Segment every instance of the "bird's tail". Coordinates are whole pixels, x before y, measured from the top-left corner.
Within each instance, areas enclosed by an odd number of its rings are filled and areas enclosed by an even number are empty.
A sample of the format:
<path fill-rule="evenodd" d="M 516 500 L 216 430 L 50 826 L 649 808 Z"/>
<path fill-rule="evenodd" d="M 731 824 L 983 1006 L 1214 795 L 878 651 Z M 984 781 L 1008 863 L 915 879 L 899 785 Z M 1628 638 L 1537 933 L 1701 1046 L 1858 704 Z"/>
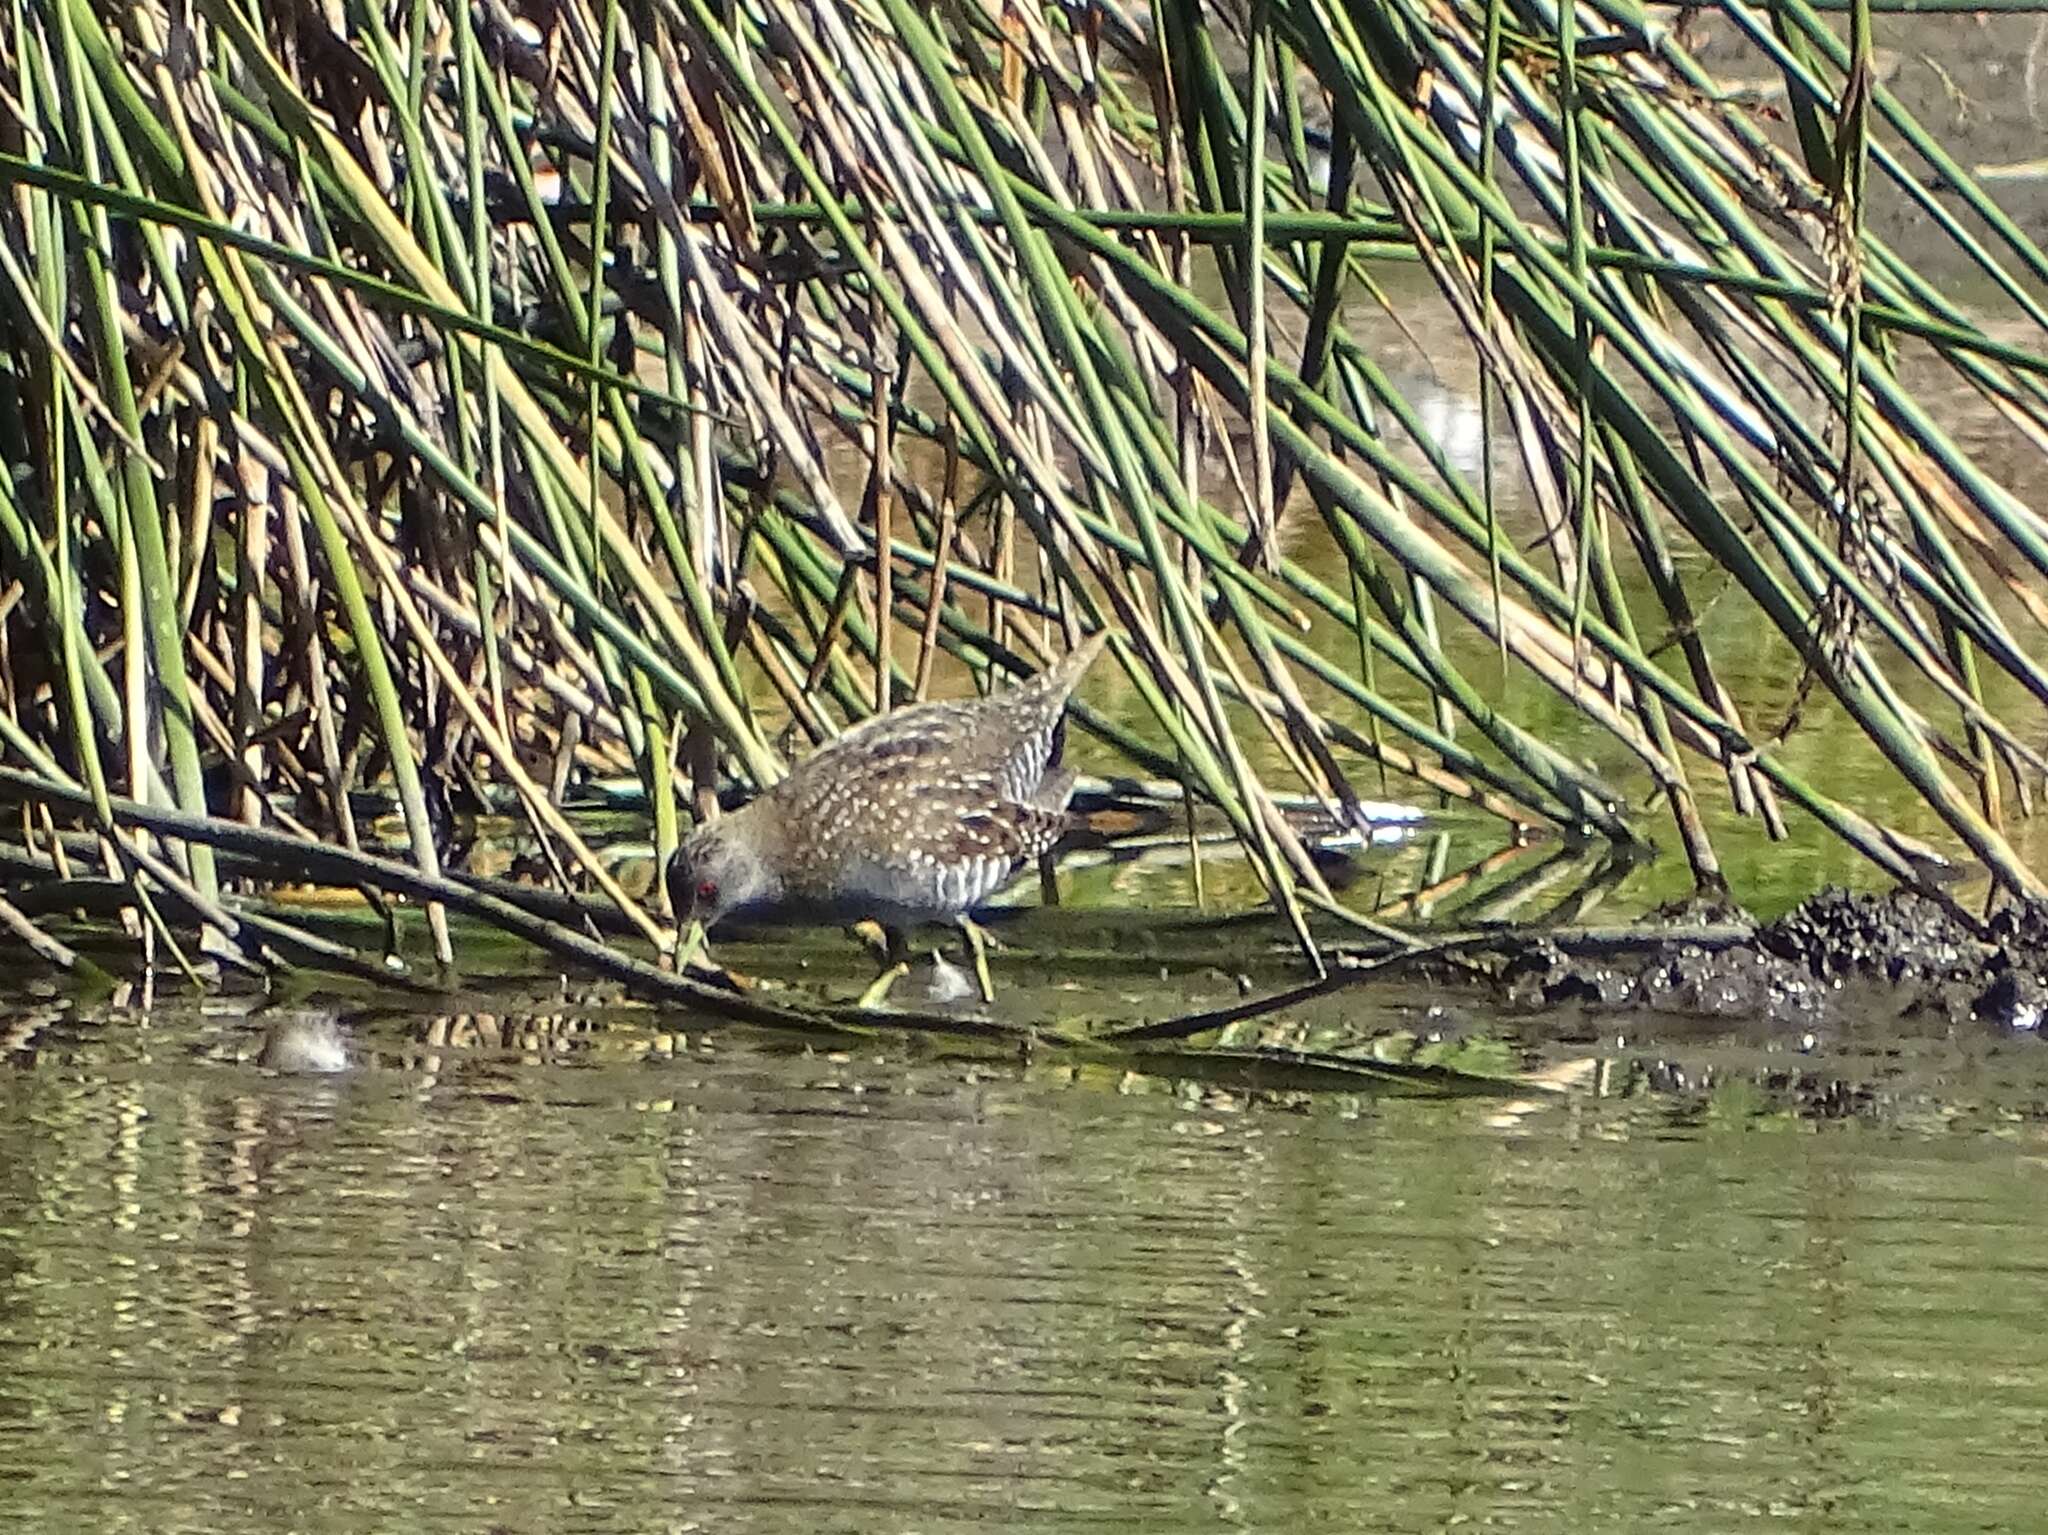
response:
<path fill-rule="evenodd" d="M 1061 701 L 1071 694 L 1107 644 L 1111 632 L 1106 628 L 1089 635 L 1063 657 L 1033 679 L 1030 685 Z"/>

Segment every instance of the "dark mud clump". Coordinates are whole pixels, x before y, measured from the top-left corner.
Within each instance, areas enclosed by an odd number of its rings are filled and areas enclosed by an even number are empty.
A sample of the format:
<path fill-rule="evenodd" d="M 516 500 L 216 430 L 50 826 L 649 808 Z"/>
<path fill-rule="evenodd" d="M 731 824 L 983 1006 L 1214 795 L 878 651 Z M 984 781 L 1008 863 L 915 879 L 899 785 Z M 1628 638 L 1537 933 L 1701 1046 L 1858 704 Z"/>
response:
<path fill-rule="evenodd" d="M 1598 1011 L 1646 1010 L 1658 1013 L 1734 1019 L 1805 1012 L 1814 1006 L 1825 989 L 1794 966 L 1757 947 L 1753 924 L 1737 932 L 1691 933 L 1682 928 L 1648 927 L 1589 940 L 1582 935 L 1560 934 L 1516 944 L 1501 975 L 1513 1002 L 1533 1010 L 1571 1006 Z"/>
<path fill-rule="evenodd" d="M 1882 979 L 1896 985 L 1943 985 L 1963 980 L 1972 967 L 1982 964 L 1984 944 L 1959 918 L 1937 903 L 1915 894 L 1859 895 L 1831 888 L 1808 900 L 1787 915 L 1758 929 L 1757 943 L 1763 951 L 1798 966 L 1818 980 Z"/>
<path fill-rule="evenodd" d="M 1728 909 L 1666 913 L 1638 928 L 1524 935 L 1501 949 L 1505 962 L 1498 975 L 1514 1001 L 1531 1008 L 1638 1009 L 1668 1014 L 1806 1023 L 1833 1011 L 1878 1001 L 1895 1014 L 1931 1012 L 2017 1030 L 2037 1030 L 2048 1013 L 2048 907 L 2038 903 L 2009 906 L 1979 928 L 1934 900 L 1907 892 L 1863 896 L 1830 889 L 1767 925 Z"/>

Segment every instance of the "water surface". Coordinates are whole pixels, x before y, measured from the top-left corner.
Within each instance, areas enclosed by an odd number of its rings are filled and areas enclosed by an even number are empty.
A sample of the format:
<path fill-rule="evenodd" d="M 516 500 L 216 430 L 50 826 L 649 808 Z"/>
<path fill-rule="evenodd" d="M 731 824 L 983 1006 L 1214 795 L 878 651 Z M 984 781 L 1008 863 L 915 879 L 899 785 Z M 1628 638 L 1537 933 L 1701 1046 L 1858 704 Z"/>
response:
<path fill-rule="evenodd" d="M 1999 1529 L 2035 1523 L 2048 1402 L 2040 1060 L 2030 1041 L 1924 1043 L 1926 1091 L 1867 1094 L 1846 1118 L 1813 1117 L 1741 1082 L 1715 1092 L 1586 1091 L 1544 1098 L 1272 1100 L 887 1040 L 828 1055 L 754 1033 L 672 1036 L 639 1022 L 407 1021 L 354 1030 L 355 1071 L 312 1079 L 258 1070 L 259 1030 L 235 1016 L 81 1017 L 54 1009 L 11 1026 L 0 1102 L 0 1526 L 152 1531 L 499 1530 L 1438 1530 L 1457 1523 L 1530 1530 Z"/>

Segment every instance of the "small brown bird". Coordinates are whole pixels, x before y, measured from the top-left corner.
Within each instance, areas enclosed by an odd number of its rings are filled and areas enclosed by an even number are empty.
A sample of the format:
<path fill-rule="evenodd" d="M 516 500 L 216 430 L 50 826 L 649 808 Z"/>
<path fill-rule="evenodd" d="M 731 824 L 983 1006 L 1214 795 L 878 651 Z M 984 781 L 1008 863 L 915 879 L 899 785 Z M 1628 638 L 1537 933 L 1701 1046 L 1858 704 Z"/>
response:
<path fill-rule="evenodd" d="M 985 999 L 990 993 L 981 941 L 969 915 L 1055 845 L 1067 828 L 1075 775 L 1060 766 L 1068 698 L 1107 641 L 1099 630 L 1052 667 L 1018 686 L 977 699 L 921 703 L 868 720 L 815 752 L 754 801 L 695 832 L 675 853 L 665 876 L 678 920 L 712 926 L 729 915 L 777 923 L 851 923 L 871 918 L 884 929 L 892 968 L 867 996 L 875 1001 L 902 972 L 908 932 L 921 924 L 959 924 L 975 957 Z"/>

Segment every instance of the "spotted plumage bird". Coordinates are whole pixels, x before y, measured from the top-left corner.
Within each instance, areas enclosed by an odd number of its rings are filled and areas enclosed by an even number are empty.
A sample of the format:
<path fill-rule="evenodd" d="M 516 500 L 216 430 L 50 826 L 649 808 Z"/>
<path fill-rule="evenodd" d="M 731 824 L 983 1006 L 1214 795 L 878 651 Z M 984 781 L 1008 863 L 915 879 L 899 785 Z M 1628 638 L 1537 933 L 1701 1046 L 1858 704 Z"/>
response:
<path fill-rule="evenodd" d="M 864 722 L 802 761 L 787 777 L 744 807 L 696 831 L 673 856 L 666 875 L 677 919 L 710 927 L 729 915 L 775 923 L 852 923 L 871 918 L 883 928 L 895 968 L 880 986 L 900 972 L 908 932 L 941 921 L 959 924 L 969 940 L 986 997 L 986 967 L 971 913 L 1052 848 L 1069 827 L 1074 775 L 1060 766 L 1068 698 L 1106 643 L 1106 630 L 1092 635 L 1058 663 L 1018 686 L 977 699 L 917 704 Z"/>

